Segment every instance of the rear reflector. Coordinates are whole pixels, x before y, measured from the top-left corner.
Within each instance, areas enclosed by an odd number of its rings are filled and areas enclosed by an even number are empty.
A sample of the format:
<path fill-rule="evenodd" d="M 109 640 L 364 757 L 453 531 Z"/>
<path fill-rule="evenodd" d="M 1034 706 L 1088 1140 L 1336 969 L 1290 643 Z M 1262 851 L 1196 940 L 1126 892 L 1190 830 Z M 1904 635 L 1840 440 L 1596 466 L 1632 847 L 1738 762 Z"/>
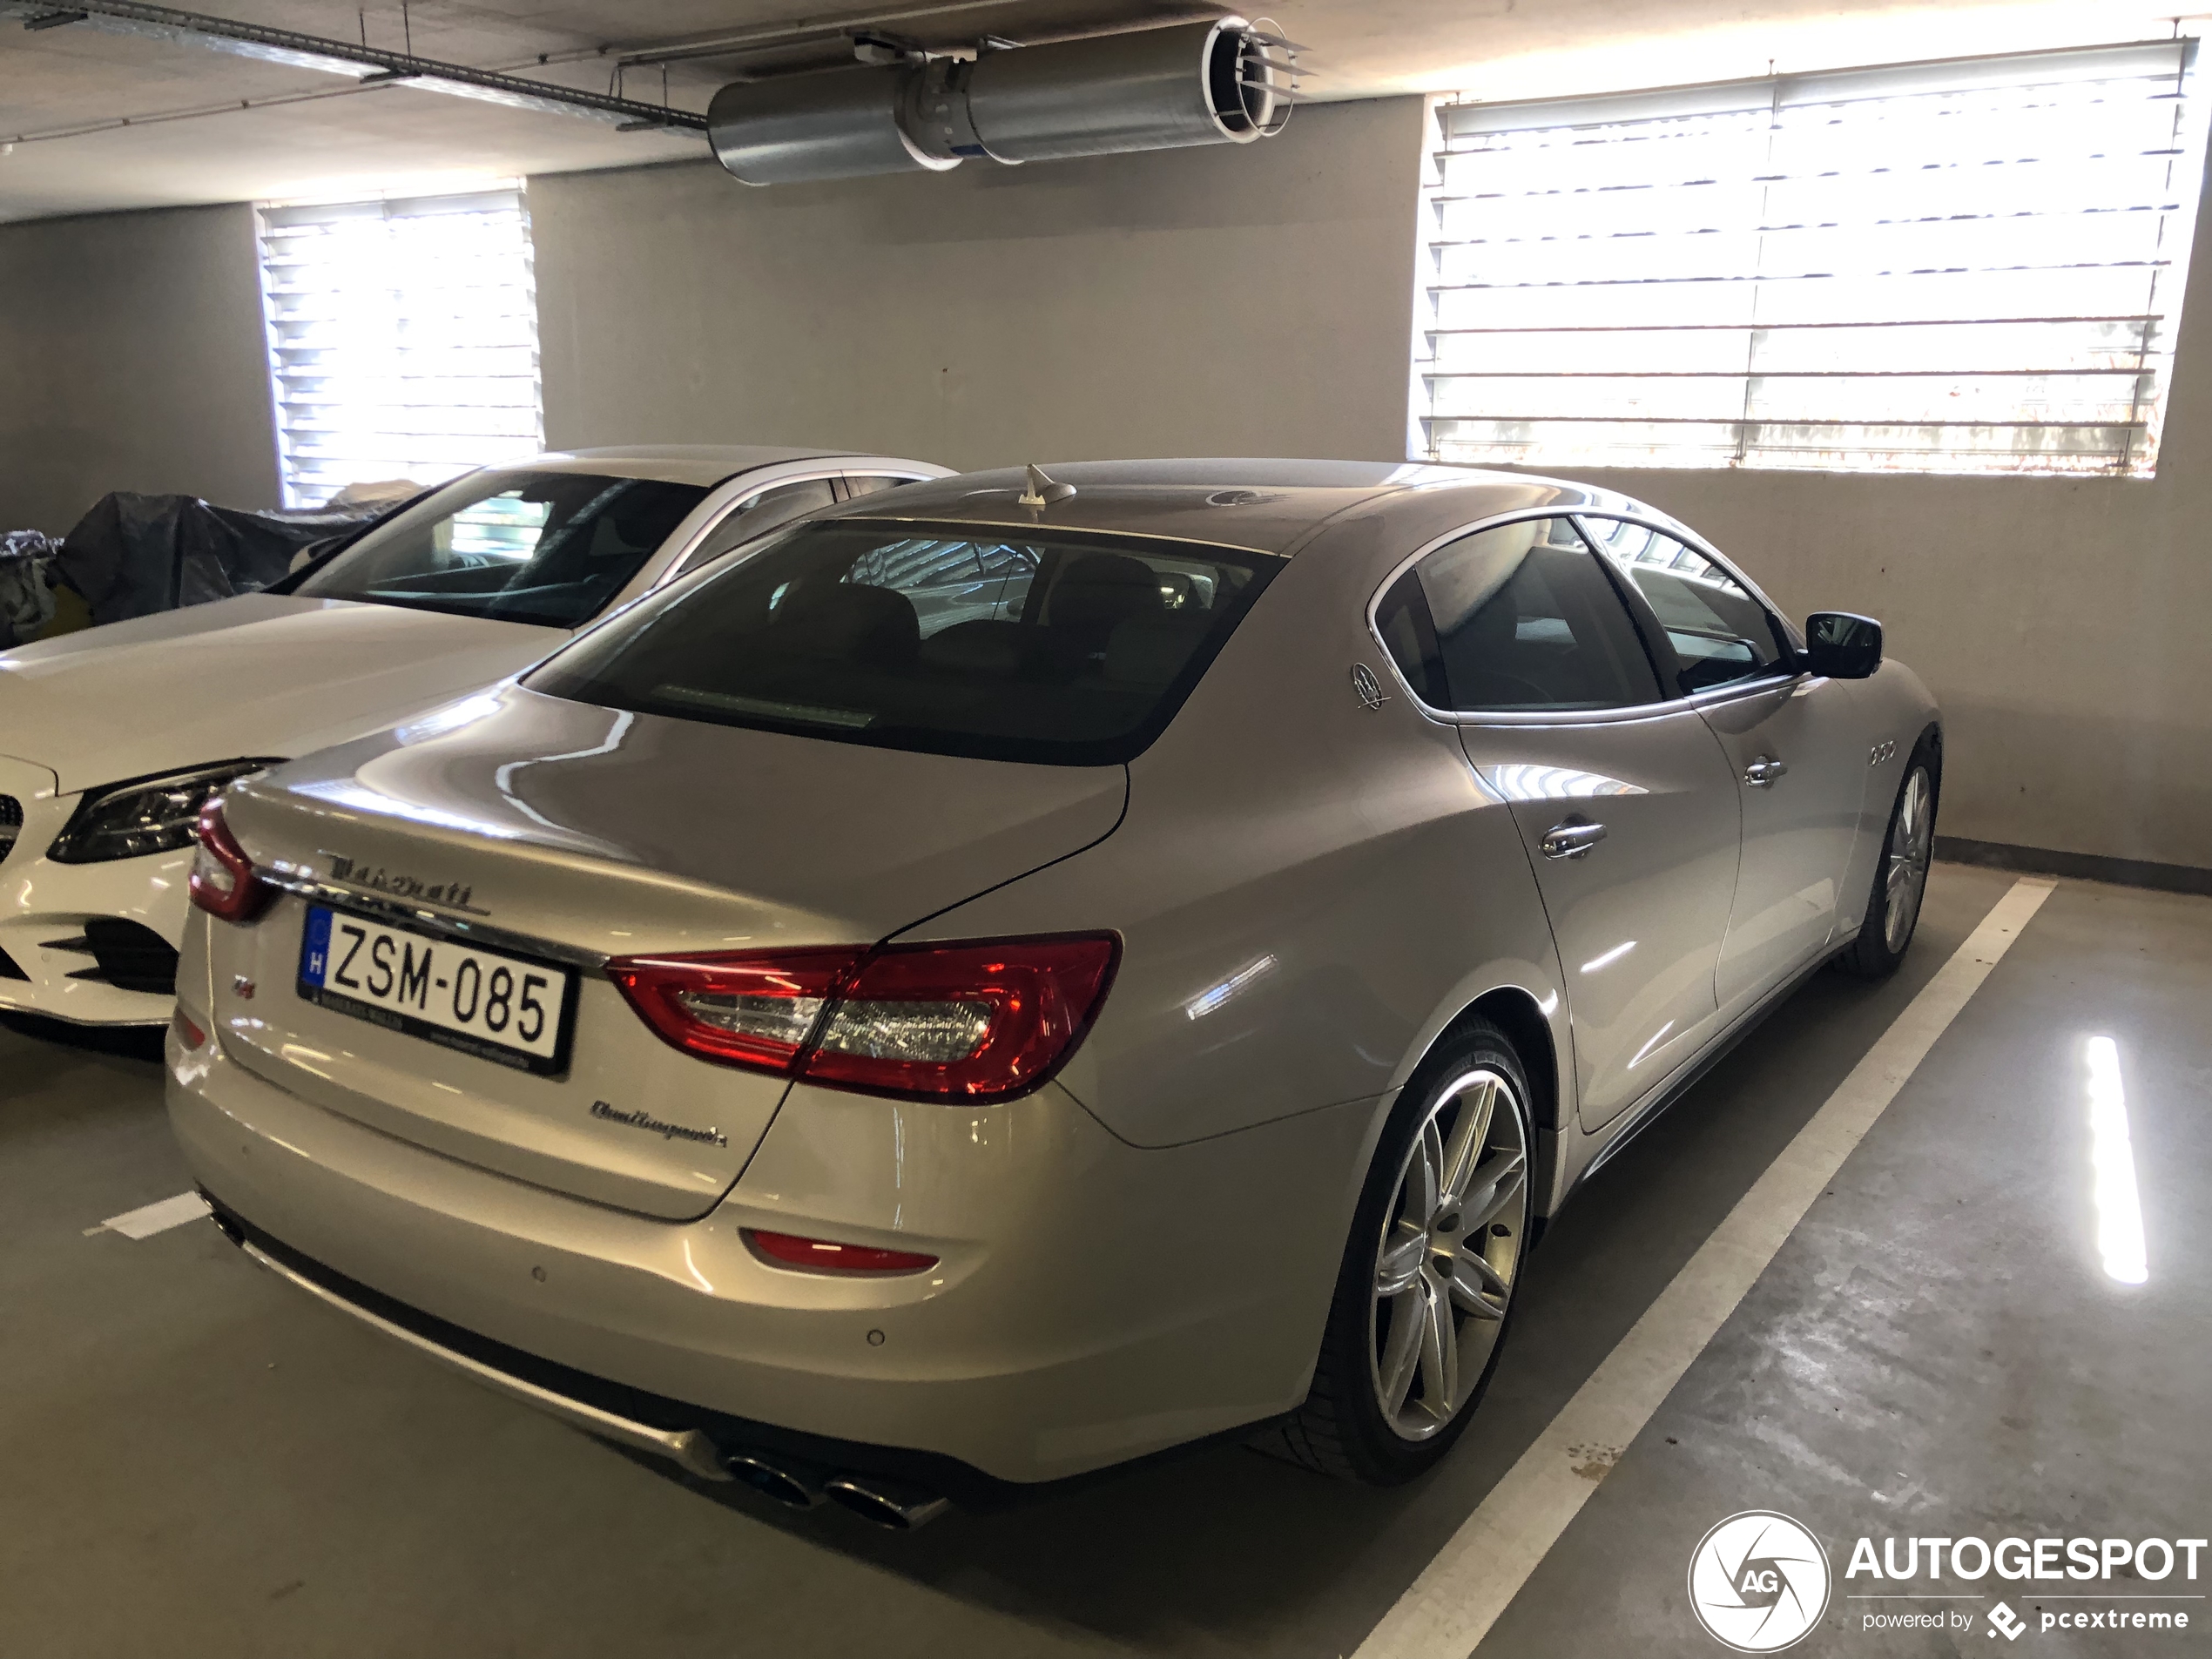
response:
<path fill-rule="evenodd" d="M 199 847 L 188 882 L 192 904 L 219 919 L 234 922 L 250 921 L 264 909 L 276 891 L 260 879 L 252 862 L 226 827 L 219 799 L 209 802 L 200 813 L 196 834 Z"/>
<path fill-rule="evenodd" d="M 827 1086 L 914 1099 L 989 1101 L 1008 1098 L 1039 1087 L 1063 1063 L 1094 1020 L 1109 987 L 1120 946 L 1114 934 L 1088 934 L 889 948 L 871 953 L 861 948 L 618 960 L 607 971 L 648 1022 L 670 1043 L 705 1059 L 795 1076 Z"/>
<path fill-rule="evenodd" d="M 930 1255 L 833 1242 L 746 1228 L 743 1234 L 760 1254 L 779 1264 L 823 1271 L 867 1273 L 901 1273 L 920 1271 L 936 1265 L 939 1258 Z"/>
<path fill-rule="evenodd" d="M 206 1041 L 206 1033 L 179 1008 L 173 1013 L 172 1028 L 180 1042 L 188 1050 L 198 1050 Z"/>

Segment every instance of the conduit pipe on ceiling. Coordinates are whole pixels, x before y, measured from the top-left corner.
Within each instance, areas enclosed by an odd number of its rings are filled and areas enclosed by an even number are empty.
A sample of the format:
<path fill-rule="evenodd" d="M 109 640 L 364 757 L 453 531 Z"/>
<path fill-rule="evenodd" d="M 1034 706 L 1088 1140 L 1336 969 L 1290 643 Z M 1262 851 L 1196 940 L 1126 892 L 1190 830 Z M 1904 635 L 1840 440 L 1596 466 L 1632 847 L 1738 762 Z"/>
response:
<path fill-rule="evenodd" d="M 985 158 L 1003 164 L 1255 140 L 1278 130 L 1294 101 L 1295 47 L 1238 16 L 1009 50 L 981 50 L 974 60 L 928 57 L 891 65 L 799 75 L 727 85 L 715 96 L 708 113 L 708 138 L 721 165 L 745 183 L 767 185 L 953 168 L 967 158 Z"/>

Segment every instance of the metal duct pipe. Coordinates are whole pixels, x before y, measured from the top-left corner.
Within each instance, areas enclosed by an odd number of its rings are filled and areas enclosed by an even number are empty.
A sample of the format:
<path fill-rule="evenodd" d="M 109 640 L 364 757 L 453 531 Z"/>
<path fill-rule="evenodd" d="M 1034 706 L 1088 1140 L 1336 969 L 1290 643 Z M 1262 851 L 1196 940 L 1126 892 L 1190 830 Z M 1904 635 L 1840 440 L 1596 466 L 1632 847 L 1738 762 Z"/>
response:
<path fill-rule="evenodd" d="M 1246 144 L 1261 136 L 1274 118 L 1273 71 L 1244 19 L 1231 18 L 985 54 L 974 64 L 966 88 L 968 117 L 987 154 L 1003 162 L 1041 160 L 1231 142 Z"/>
<path fill-rule="evenodd" d="M 913 70 L 895 66 L 846 70 L 725 85 L 714 96 L 708 111 L 707 134 L 717 159 L 745 184 L 768 185 L 918 171 L 943 171 L 957 165 L 958 157 L 933 155 L 909 138 L 900 118 Z"/>
<path fill-rule="evenodd" d="M 724 166 L 744 182 L 765 185 L 917 171 L 944 171 L 973 156 L 1006 164 L 1222 143 L 1249 143 L 1276 130 L 1292 101 L 1289 62 L 1269 54 L 1289 44 L 1234 17 L 1022 48 L 985 51 L 973 63 L 941 57 L 900 65 L 797 76 L 725 86 L 714 98 L 708 115 L 709 139 Z"/>

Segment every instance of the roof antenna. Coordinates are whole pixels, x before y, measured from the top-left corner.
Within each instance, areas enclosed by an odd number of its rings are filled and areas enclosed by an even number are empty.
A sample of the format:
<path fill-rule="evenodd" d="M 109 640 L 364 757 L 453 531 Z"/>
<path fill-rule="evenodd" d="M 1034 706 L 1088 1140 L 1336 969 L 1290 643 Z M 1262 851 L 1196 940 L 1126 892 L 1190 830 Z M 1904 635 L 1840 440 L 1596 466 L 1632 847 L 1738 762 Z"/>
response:
<path fill-rule="evenodd" d="M 1052 481 L 1035 462 L 1027 465 L 1028 490 L 1018 498 L 1018 504 L 1032 508 L 1041 508 L 1074 496 L 1077 492 L 1074 485 Z"/>

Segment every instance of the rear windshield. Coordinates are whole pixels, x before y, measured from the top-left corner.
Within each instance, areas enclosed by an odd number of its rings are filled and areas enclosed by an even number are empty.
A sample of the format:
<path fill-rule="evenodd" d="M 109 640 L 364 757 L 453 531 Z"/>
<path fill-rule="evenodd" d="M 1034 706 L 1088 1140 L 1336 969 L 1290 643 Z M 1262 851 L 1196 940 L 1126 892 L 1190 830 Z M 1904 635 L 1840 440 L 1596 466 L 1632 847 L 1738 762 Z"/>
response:
<path fill-rule="evenodd" d="M 881 746 L 1046 764 L 1110 765 L 1134 758 L 1163 729 L 1280 562 L 1272 556 L 1170 542 L 845 519 L 803 525 L 732 565 L 711 567 L 646 601 L 550 661 L 525 682 L 534 690 L 605 706 Z"/>
<path fill-rule="evenodd" d="M 502 469 L 475 473 L 431 495 L 368 533 L 293 590 L 302 597 L 371 602 L 563 628 L 577 628 L 605 607 L 707 493 L 702 486 L 600 475 Z"/>

